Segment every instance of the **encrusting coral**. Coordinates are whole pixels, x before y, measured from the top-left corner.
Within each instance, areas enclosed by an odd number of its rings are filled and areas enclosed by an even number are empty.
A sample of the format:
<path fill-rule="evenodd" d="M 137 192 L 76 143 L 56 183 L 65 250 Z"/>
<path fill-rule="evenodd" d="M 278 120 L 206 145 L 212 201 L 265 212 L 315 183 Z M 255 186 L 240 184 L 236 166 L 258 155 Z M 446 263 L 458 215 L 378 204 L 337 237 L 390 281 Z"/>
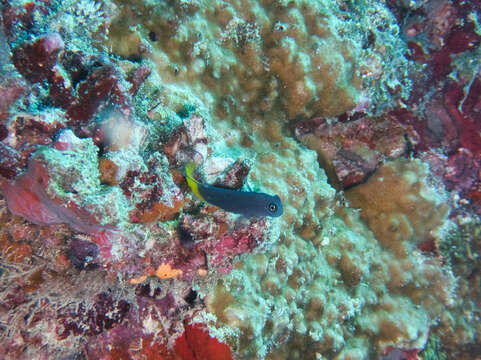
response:
<path fill-rule="evenodd" d="M 394 161 L 383 164 L 367 182 L 347 191 L 346 196 L 352 207 L 361 209 L 360 216 L 367 224 L 382 245 L 391 249 L 397 249 L 396 254 L 401 257 L 410 252 L 407 244 L 416 245 L 431 238 L 443 235 L 441 227 L 446 224 L 449 208 L 447 197 L 442 188 L 437 189 L 429 186 L 429 169 L 427 164 L 419 160 L 398 159 Z"/>
<path fill-rule="evenodd" d="M 365 3 L 352 8 L 352 18 L 346 17 L 336 3 L 331 1 L 308 2 L 304 1 L 290 2 L 254 1 L 225 3 L 221 1 L 183 3 L 173 7 L 166 5 L 155 7 L 147 1 L 137 5 L 135 14 L 131 10 L 129 1 L 118 1 L 123 5 L 121 18 L 129 20 L 113 23 L 107 44 L 112 47 L 113 52 L 126 58 L 145 57 L 151 59 L 162 77 L 164 100 L 171 108 L 182 107 L 190 91 L 184 84 L 189 82 L 202 96 L 196 102 L 214 108 L 218 117 L 231 119 L 243 113 L 255 117 L 272 113 L 272 118 L 279 118 L 280 110 L 291 120 L 299 116 L 336 116 L 353 109 L 365 97 L 372 97 L 378 107 L 389 98 L 387 88 L 399 87 L 403 97 L 407 95 L 410 82 L 406 79 L 408 64 L 394 53 L 403 45 L 395 38 L 396 29 L 393 25 L 382 29 L 379 25 L 389 24 L 392 15 L 381 6 L 371 3 L 377 10 L 364 12 Z M 365 32 L 373 32 L 383 39 L 383 44 L 369 44 Z M 372 81 L 378 85 L 376 89 L 362 85 Z M 142 27 L 137 31 L 126 31 L 134 25 Z M 390 68 L 398 70 L 397 76 L 392 76 Z M 373 92 L 366 95 L 362 94 L 364 90 Z M 125 31 L 131 34 L 126 39 Z"/>
<path fill-rule="evenodd" d="M 379 195 L 379 202 L 372 195 L 366 203 L 351 204 L 361 206 L 361 218 L 372 216 L 367 222 L 372 232 L 360 221 L 359 216 L 350 208 L 339 208 L 333 216 L 329 210 L 334 201 L 333 196 L 316 217 L 322 219 L 311 232 L 305 228 L 311 226 L 307 221 L 292 232 L 283 232 L 280 241 L 268 252 L 247 259 L 218 284 L 216 291 L 206 297 L 207 308 L 217 316 L 218 323 L 241 330 L 238 346 L 241 359 L 255 356 L 275 359 L 304 357 L 313 359 L 326 353 L 338 359 L 369 358 L 374 348 L 381 354 L 391 348 L 422 349 L 427 340 L 430 326 L 434 325 L 446 306 L 453 306 L 455 279 L 448 269 L 440 268 L 440 260 L 424 256 L 416 247 L 417 242 L 425 236 L 436 233 L 446 220 L 448 211 L 436 211 L 442 199 L 426 181 L 427 171 L 424 163 L 399 160 L 386 170 L 359 187 L 361 192 L 374 182 Z M 403 203 L 403 198 L 415 203 L 424 202 L 423 215 L 435 219 L 421 223 L 405 224 L 410 227 L 419 226 L 407 235 L 400 230 L 385 234 L 384 227 L 387 223 L 379 213 L 385 211 L 387 216 L 417 219 L 412 213 L 413 206 L 397 207 L 397 202 Z M 402 186 L 403 178 L 397 171 L 408 167 L 413 173 L 404 172 L 406 186 Z M 309 208 L 304 207 L 304 219 L 314 216 Z M 388 192 L 398 189 L 390 198 L 383 193 L 383 188 Z M 382 177 L 384 181 L 381 185 L 376 181 Z M 401 186 L 391 187 L 395 181 Z M 347 192 L 348 199 L 355 196 Z M 399 239 L 392 235 L 401 234 Z M 306 355 L 308 348 L 312 353 Z M 391 203 L 387 208 L 382 205 Z"/>

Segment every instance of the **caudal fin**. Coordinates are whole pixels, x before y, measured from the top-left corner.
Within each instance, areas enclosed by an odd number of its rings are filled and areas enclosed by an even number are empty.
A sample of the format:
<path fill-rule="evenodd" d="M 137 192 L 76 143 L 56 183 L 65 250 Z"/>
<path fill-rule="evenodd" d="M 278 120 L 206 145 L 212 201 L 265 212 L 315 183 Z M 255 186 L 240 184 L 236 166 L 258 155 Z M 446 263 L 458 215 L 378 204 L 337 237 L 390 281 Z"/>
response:
<path fill-rule="evenodd" d="M 184 175 L 189 186 L 194 194 L 200 199 L 204 201 L 205 201 L 204 197 L 200 194 L 199 189 L 199 182 L 196 181 L 193 175 L 194 172 L 196 167 L 195 163 L 192 161 L 188 163 L 187 163 L 184 168 Z"/>

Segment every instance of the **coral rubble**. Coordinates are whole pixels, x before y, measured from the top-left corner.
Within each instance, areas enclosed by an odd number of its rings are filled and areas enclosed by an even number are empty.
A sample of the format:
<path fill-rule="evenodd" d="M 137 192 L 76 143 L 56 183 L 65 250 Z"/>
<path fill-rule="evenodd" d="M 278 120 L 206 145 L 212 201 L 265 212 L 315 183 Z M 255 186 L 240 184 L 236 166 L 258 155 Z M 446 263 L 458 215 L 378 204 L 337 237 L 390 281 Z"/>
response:
<path fill-rule="evenodd" d="M 224 0 L 135 1 L 129 0 L 13 0 L 0 2 L 0 353 L 4 359 L 307 359 L 471 359 L 481 354 L 480 300 L 481 208 L 481 48 L 480 1 L 448 1 Z M 185 164 L 196 162 L 196 178 L 219 187 L 278 194 L 285 207 L 280 218 L 244 218 L 200 201 L 191 192 L 183 177 Z"/>

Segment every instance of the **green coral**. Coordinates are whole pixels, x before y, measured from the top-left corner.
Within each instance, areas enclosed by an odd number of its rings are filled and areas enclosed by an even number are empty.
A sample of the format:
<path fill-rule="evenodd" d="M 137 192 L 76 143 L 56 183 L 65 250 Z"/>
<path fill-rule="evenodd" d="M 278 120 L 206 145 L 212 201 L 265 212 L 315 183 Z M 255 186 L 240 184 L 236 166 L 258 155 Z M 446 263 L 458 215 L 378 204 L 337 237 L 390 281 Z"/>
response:
<path fill-rule="evenodd" d="M 481 248 L 481 222 L 479 218 L 471 218 L 462 221 L 458 226 L 450 228 L 444 240 L 438 244 L 438 249 L 448 265 L 452 266 L 454 273 L 459 276 L 467 276 L 473 273 L 474 269 L 479 267 L 479 256 L 478 252 Z"/>
<path fill-rule="evenodd" d="M 104 225 L 124 223 L 126 219 L 130 205 L 119 187 L 110 187 L 101 185 L 99 178 L 98 159 L 98 149 L 94 144 L 91 138 L 79 139 L 68 129 L 60 135 L 71 141 L 73 149 L 60 151 L 51 147 L 43 147 L 33 154 L 33 159 L 38 159 L 45 163 L 48 170 L 49 178 L 47 192 L 52 199 L 60 199 L 64 203 L 72 203 L 81 208 L 89 209 L 96 217 L 100 224 Z"/>
<path fill-rule="evenodd" d="M 425 348 L 424 349 L 421 353 L 422 359 L 425 360 L 447 360 L 448 358 L 447 354 L 446 353 L 443 349 L 441 341 L 439 337 L 435 335 L 431 335 L 429 338 Z"/>

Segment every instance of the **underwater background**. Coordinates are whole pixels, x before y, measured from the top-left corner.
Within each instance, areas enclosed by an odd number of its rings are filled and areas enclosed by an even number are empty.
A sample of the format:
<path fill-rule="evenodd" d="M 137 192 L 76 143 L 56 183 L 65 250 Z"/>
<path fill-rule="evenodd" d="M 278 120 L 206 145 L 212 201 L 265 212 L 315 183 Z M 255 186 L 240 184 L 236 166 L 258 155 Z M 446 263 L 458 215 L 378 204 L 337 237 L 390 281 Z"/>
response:
<path fill-rule="evenodd" d="M 0 6 L 0 359 L 89 359 L 212 360 L 242 359 L 293 360 L 348 360 L 481 359 L 481 1 L 445 0 L 104 0 L 2 0 Z M 260 198 L 274 200 L 265 210 L 253 211 Z"/>

